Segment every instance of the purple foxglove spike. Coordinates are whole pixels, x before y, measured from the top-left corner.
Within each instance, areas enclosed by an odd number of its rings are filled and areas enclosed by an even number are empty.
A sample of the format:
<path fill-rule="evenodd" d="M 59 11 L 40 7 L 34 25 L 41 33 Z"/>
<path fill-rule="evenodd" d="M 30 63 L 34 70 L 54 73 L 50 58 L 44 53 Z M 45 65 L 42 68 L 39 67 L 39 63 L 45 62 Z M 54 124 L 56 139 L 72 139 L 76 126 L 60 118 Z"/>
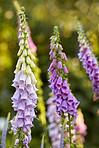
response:
<path fill-rule="evenodd" d="M 62 63 L 63 62 L 59 61 L 57 67 L 58 69 L 62 69 Z"/>
<path fill-rule="evenodd" d="M 99 92 L 97 93 L 96 91 L 97 87 L 94 87 L 95 85 L 94 85 L 96 81 L 94 83 L 93 79 L 95 78 L 95 72 L 99 67 L 98 68 L 98 63 L 94 56 L 93 55 L 88 44 L 86 44 L 86 39 L 84 40 L 82 39 L 83 37 L 86 38 L 84 34 L 83 35 L 82 27 L 81 30 L 81 35 L 79 32 L 79 38 L 78 36 L 80 44 L 80 48 L 79 57 L 80 61 L 82 61 L 82 64 L 85 69 L 86 69 L 86 73 L 88 73 L 90 78 L 91 79 L 93 84 L 93 89 L 96 97 L 98 96 Z M 95 84 L 97 85 L 99 84 Z"/>
<path fill-rule="evenodd" d="M 68 102 L 68 97 L 70 93 L 70 89 L 66 79 L 66 75 L 64 74 L 68 73 L 68 71 L 67 69 L 64 65 L 64 61 L 68 62 L 67 61 L 67 57 L 66 57 L 65 53 L 62 52 L 63 48 L 62 47 L 59 43 L 59 34 L 55 33 L 57 32 L 56 30 L 58 29 L 56 29 L 54 33 L 58 34 L 54 36 L 53 35 L 53 41 L 52 39 L 50 44 L 54 46 L 54 50 L 53 52 L 55 52 L 56 53 L 54 59 L 51 64 L 48 70 L 51 73 L 49 82 L 52 84 L 49 86 L 52 90 L 52 92 L 55 96 L 54 101 L 53 99 L 53 103 L 56 103 L 56 110 L 60 116 L 61 115 L 65 113 L 63 112 L 67 112 L 68 114 L 68 107 L 66 111 L 63 107 L 63 111 L 62 108 L 62 103 L 60 102 L 65 101 L 66 101 L 66 105 Z M 55 41 L 54 40 L 56 37 L 57 42 Z M 56 46 L 56 45 L 58 45 L 58 49 Z M 53 57 L 50 57 L 50 59 L 52 58 L 53 60 Z M 55 65 L 53 61 L 55 60 Z M 63 81 L 64 79 L 64 83 L 63 85 Z M 84 55 L 83 52 L 82 55 Z M 87 55 L 88 57 L 88 52 Z M 54 27 L 56 28 L 58 27 Z M 52 50 L 52 48 L 50 49 Z M 49 51 L 51 52 L 53 51 Z M 56 47 L 56 50 L 55 48 Z M 85 53 L 85 50 L 84 51 Z"/>

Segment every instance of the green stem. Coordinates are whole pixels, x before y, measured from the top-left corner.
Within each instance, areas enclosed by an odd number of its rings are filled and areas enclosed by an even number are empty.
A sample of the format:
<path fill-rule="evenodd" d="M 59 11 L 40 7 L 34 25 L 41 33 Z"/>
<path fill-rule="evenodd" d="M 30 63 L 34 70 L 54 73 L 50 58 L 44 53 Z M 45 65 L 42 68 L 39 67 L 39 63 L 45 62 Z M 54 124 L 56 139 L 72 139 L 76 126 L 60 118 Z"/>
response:
<path fill-rule="evenodd" d="M 71 129 L 71 125 L 70 114 L 68 114 L 68 119 L 70 124 L 69 125 L 69 135 L 70 147 L 71 148 L 72 140 Z"/>

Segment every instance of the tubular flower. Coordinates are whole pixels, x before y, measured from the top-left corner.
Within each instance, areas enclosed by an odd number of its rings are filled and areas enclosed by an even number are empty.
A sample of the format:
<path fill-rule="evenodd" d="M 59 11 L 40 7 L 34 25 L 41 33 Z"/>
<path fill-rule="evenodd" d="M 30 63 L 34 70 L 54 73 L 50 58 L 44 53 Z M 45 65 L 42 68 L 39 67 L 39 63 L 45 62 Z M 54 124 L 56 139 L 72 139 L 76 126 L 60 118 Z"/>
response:
<path fill-rule="evenodd" d="M 30 143 L 31 139 L 31 129 L 29 129 L 33 126 L 32 122 L 35 117 L 36 117 L 34 109 L 36 106 L 37 100 L 38 98 L 36 92 L 38 90 L 35 85 L 37 81 L 34 74 L 33 74 L 32 70 L 35 66 L 34 62 L 33 61 L 35 58 L 31 52 L 30 49 L 28 41 L 28 31 L 26 25 L 26 21 L 24 12 L 24 8 L 22 7 L 19 15 L 20 19 L 20 23 L 19 32 L 18 38 L 20 38 L 19 44 L 20 48 L 18 54 L 19 58 L 17 63 L 15 71 L 14 70 L 15 76 L 12 86 L 13 86 L 17 89 L 16 90 L 12 98 L 11 97 L 12 101 L 14 110 L 18 112 L 17 113 L 13 120 L 11 120 L 12 128 L 11 128 L 14 133 L 17 137 L 15 142 L 15 146 L 20 146 L 20 144 L 26 148 L 28 148 L 28 143 Z"/>
<path fill-rule="evenodd" d="M 81 25 L 79 23 L 78 28 L 78 38 L 80 49 L 78 54 L 79 58 L 82 63 L 83 67 L 86 69 L 86 73 L 88 73 L 90 78 L 92 81 L 93 89 L 97 99 L 99 99 L 99 68 L 98 63 L 96 59 L 91 51 L 91 49 L 87 41 L 86 37 L 84 33 Z"/>
<path fill-rule="evenodd" d="M 63 48 L 62 47 L 59 43 L 59 34 L 58 29 L 55 25 L 54 30 L 54 36 L 53 36 L 50 38 L 51 40 L 50 46 L 51 50 L 49 54 L 50 56 L 50 60 L 52 60 L 52 62 L 48 70 L 49 72 L 50 73 L 51 73 L 49 81 L 51 84 L 49 86 L 52 90 L 52 92 L 55 96 L 53 102 L 56 103 L 56 111 L 61 115 L 67 112 L 71 115 L 76 116 L 77 116 L 77 107 L 79 103 L 72 93 L 71 93 L 69 85 L 66 78 L 67 76 L 68 71 L 64 63 L 67 62 L 67 58 L 65 54 L 65 53 L 62 52 Z"/>
<path fill-rule="evenodd" d="M 49 125 L 48 129 L 49 133 L 49 137 L 51 138 L 52 146 L 54 148 L 58 148 L 60 147 L 61 131 L 61 118 L 57 113 L 55 109 L 55 105 L 52 103 L 53 97 L 50 97 L 47 102 L 48 106 L 47 111 L 47 117 L 49 121 Z M 82 113 L 80 108 L 79 110 L 78 108 L 78 114 L 79 114 L 76 119 L 75 121 L 77 125 L 76 124 L 75 129 L 72 130 L 72 134 L 77 134 L 75 133 L 79 132 L 79 135 L 75 135 L 72 140 L 75 140 L 79 147 L 80 146 L 82 148 L 83 148 L 83 144 L 85 141 L 84 137 L 85 137 L 87 133 L 86 131 L 87 127 L 84 122 L 84 118 Z M 69 135 L 67 131 L 68 125 L 65 126 L 64 136 L 66 137 L 70 136 Z M 69 148 L 70 147 L 69 144 L 65 144 L 66 145 L 64 146 Z M 66 121 L 68 121 L 68 117 L 66 117 Z"/>

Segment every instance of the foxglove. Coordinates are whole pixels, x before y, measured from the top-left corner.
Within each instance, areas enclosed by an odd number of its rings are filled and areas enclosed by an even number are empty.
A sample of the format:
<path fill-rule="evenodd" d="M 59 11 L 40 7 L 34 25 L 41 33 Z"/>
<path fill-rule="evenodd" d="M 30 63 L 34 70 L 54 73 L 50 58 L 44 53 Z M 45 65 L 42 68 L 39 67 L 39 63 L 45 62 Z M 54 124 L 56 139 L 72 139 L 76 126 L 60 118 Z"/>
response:
<path fill-rule="evenodd" d="M 33 41 L 31 37 L 31 31 L 27 22 L 26 21 L 26 26 L 28 33 L 28 42 L 30 49 L 32 53 L 35 57 L 34 63 L 35 65 L 35 69 L 33 69 L 34 74 L 37 80 L 37 84 L 36 85 L 39 90 L 37 93 L 39 98 L 38 102 L 37 103 L 37 108 L 39 111 L 40 112 L 38 116 L 42 123 L 43 124 L 47 123 L 46 122 L 46 116 L 45 107 L 43 99 L 43 94 L 42 96 L 43 92 L 41 87 L 43 84 L 40 78 L 41 71 L 39 67 L 38 66 L 38 62 L 37 53 L 36 55 L 37 48 Z M 17 10 L 17 5 L 20 7 L 18 2 L 14 2 L 14 3 L 16 7 Z M 18 26 L 20 26 L 20 17 L 18 20 Z M 24 30 L 22 30 L 18 32 L 18 34 L 22 33 Z M 19 40 L 20 43 L 20 39 L 22 38 L 17 39 Z"/>
<path fill-rule="evenodd" d="M 81 61 L 83 66 L 86 70 L 86 74 L 87 73 L 89 74 L 89 78 L 92 80 L 93 90 L 97 99 L 99 99 L 99 69 L 98 62 L 93 54 L 86 38 L 85 34 L 84 34 L 82 26 L 79 24 L 78 25 L 78 35 L 79 47 L 80 47 L 78 55 L 80 60 Z"/>
<path fill-rule="evenodd" d="M 58 42 L 60 41 L 58 28 L 56 25 L 54 28 L 54 35 L 49 39 L 51 39 L 50 48 L 51 49 L 49 53 L 50 57 L 50 59 L 52 62 L 48 70 L 50 77 L 49 82 L 52 83 L 48 86 L 51 88 L 52 92 L 54 95 L 53 103 L 55 103 L 56 107 L 56 111 L 61 117 L 63 121 L 62 122 L 62 126 L 67 115 L 68 119 L 68 122 L 65 124 L 69 124 L 68 125 L 69 138 L 67 138 L 67 144 L 68 142 L 70 147 L 71 147 L 75 145 L 75 143 L 72 139 L 74 135 L 71 133 L 72 129 L 74 129 L 73 123 L 73 119 L 76 118 L 77 114 L 77 108 L 79 104 L 79 103 L 75 97 L 70 90 L 70 87 L 67 80 L 67 75 L 68 71 L 65 65 L 65 62 L 69 61 L 68 60 L 65 54 L 65 53 L 62 52 L 63 49 L 60 43 Z"/>
<path fill-rule="evenodd" d="M 16 136 L 15 146 L 20 147 L 18 146 L 23 146 L 26 148 L 28 148 L 28 143 L 30 143 L 31 139 L 31 127 L 33 126 L 32 122 L 35 117 L 36 117 L 34 108 L 35 109 L 38 97 L 37 96 L 36 91 L 38 90 L 35 85 L 36 85 L 37 81 L 34 74 L 33 74 L 32 70 L 35 66 L 34 62 L 33 61 L 35 58 L 32 53 L 31 54 L 30 47 L 28 41 L 29 33 L 28 35 L 28 30 L 26 26 L 26 20 L 23 6 L 21 9 L 20 15 L 19 13 L 20 23 L 18 37 L 20 39 L 19 44 L 20 48 L 18 52 L 19 59 L 18 60 L 15 71 L 14 70 L 15 76 L 12 86 L 13 86 L 17 89 L 16 90 L 12 98 L 11 98 L 12 100 L 14 111 L 17 111 L 17 113 L 15 117 L 11 120 L 12 128 L 11 128 L 14 133 Z"/>
<path fill-rule="evenodd" d="M 57 28 L 55 25 L 54 32 L 54 36 L 51 37 L 51 41 L 50 46 L 51 50 L 49 54 L 50 56 L 50 60 L 52 60 L 52 62 L 48 70 L 49 72 L 50 73 L 51 73 L 49 81 L 52 84 L 48 86 L 52 89 L 52 93 L 56 96 L 55 97 L 53 101 L 55 104 L 56 102 L 56 111 L 61 115 L 67 112 L 71 115 L 76 116 L 77 116 L 77 107 L 79 103 L 72 93 L 71 93 L 69 85 L 67 79 L 67 75 L 68 71 L 64 63 L 67 62 L 67 58 L 65 54 L 65 53 L 62 52 L 63 48 L 62 47 L 59 43 L 59 33 Z"/>

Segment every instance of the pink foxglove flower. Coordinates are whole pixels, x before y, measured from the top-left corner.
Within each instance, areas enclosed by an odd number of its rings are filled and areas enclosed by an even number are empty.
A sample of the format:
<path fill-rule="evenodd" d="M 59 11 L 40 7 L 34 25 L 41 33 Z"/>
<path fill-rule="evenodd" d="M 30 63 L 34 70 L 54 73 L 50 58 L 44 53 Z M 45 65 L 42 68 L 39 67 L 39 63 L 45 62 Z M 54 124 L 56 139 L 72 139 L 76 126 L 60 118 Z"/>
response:
<path fill-rule="evenodd" d="M 99 69 L 98 62 L 94 56 L 88 43 L 87 44 L 87 40 L 82 28 L 82 27 L 79 23 L 78 30 L 78 39 L 80 48 L 79 51 L 78 55 L 80 60 L 81 61 L 83 66 L 86 70 L 86 73 L 88 73 L 90 78 L 92 81 L 93 88 L 96 98 L 99 99 Z"/>
<path fill-rule="evenodd" d="M 31 139 L 31 127 L 33 126 L 32 122 L 36 116 L 34 108 L 35 109 L 37 101 L 38 98 L 36 93 L 37 89 L 35 85 L 36 85 L 36 79 L 32 71 L 32 70 L 35 66 L 34 62 L 33 61 L 35 58 L 31 52 L 30 49 L 28 41 L 28 36 L 29 38 L 28 31 L 26 25 L 26 21 L 24 12 L 24 8 L 22 7 L 19 15 L 20 19 L 19 33 L 18 38 L 20 39 L 19 44 L 20 48 L 18 52 L 19 59 L 18 60 L 15 71 L 14 70 L 15 76 L 12 86 L 13 86 L 17 89 L 16 90 L 12 98 L 11 97 L 12 101 L 14 110 L 17 111 L 16 115 L 12 121 L 11 119 L 12 128 L 11 128 L 14 133 L 14 135 L 17 135 L 16 142 L 15 140 L 15 145 L 19 146 L 21 146 L 17 144 L 21 143 L 25 148 L 28 148 L 28 143 L 30 143 Z"/>

